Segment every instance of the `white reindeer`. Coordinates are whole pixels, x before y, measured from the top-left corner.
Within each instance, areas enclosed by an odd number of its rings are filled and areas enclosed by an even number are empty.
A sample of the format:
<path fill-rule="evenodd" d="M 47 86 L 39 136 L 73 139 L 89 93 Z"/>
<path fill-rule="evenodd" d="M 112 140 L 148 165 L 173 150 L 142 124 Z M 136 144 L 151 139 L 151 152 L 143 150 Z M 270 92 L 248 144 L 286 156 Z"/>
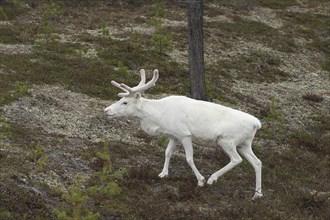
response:
<path fill-rule="evenodd" d="M 109 119 L 120 117 L 132 117 L 140 120 L 141 126 L 144 131 L 151 135 L 157 135 L 162 134 L 168 136 L 170 140 L 165 152 L 165 161 L 163 169 L 159 175 L 162 179 L 168 175 L 169 162 L 173 151 L 178 141 L 181 142 L 184 148 L 187 161 L 197 178 L 199 187 L 204 185 L 205 179 L 200 173 L 196 167 L 193 160 L 193 149 L 192 142 L 206 141 L 215 146 L 220 146 L 227 154 L 230 158 L 230 162 L 224 167 L 211 175 L 206 184 L 213 184 L 221 176 L 242 162 L 241 155 L 249 161 L 255 170 L 256 176 L 256 184 L 255 193 L 252 200 L 263 196 L 261 188 L 261 175 L 262 163 L 255 155 L 252 150 L 252 141 L 256 132 L 261 126 L 260 121 L 252 115 L 227 107 L 209 102 L 196 100 L 182 96 L 170 96 L 157 100 L 153 100 L 142 98 L 140 93 L 155 85 L 159 75 L 158 70 L 154 70 L 152 79 L 146 84 L 145 72 L 142 68 L 140 71 L 141 80 L 138 86 L 132 88 L 122 83 L 111 81 L 112 85 L 119 88 L 125 92 L 117 94 L 121 99 L 104 110 Z"/>

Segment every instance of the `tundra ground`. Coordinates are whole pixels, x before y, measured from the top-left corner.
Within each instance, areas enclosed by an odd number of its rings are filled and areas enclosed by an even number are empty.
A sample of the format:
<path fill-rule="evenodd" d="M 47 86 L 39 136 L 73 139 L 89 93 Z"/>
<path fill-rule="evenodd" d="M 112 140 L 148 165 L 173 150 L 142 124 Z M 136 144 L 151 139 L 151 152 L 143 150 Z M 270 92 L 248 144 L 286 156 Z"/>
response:
<path fill-rule="evenodd" d="M 231 1 L 205 1 L 204 27 L 207 87 L 209 97 L 212 101 L 251 113 L 261 120 L 263 127 L 257 134 L 254 143 L 254 151 L 263 163 L 263 180 L 264 198 L 251 202 L 255 178 L 253 169 L 246 161 L 222 177 L 213 186 L 197 187 L 197 182 L 185 159 L 183 150 L 179 145 L 171 161 L 169 178 L 159 180 L 158 175 L 162 168 L 167 140 L 163 137 L 150 137 L 141 131 L 136 121 L 123 119 L 107 121 L 102 110 L 116 99 L 117 89 L 110 84 L 111 79 L 133 85 L 139 81 L 138 70 L 143 67 L 150 73 L 152 69 L 159 68 L 160 78 L 156 86 L 146 92 L 145 97 L 156 98 L 172 94 L 189 95 L 189 81 L 187 51 L 187 26 L 184 6 L 171 1 L 161 4 L 152 4 L 142 0 L 136 1 L 21 1 L 0 2 L 0 219 L 57 219 L 55 209 L 73 212 L 72 204 L 62 197 L 77 183 L 77 176 L 81 177 L 82 193 L 90 198 L 83 205 L 82 216 L 97 212 L 102 219 L 330 219 L 330 213 L 330 59 L 330 4 L 327 0 Z M 228 157 L 219 149 L 206 146 L 195 145 L 195 164 L 206 178 L 229 162 Z M 123 169 L 123 177 L 113 179 L 100 175 L 108 160 L 101 155 L 108 139 L 112 173 Z M 121 191 L 90 193 L 95 186 L 102 190 L 109 181 L 116 182 Z"/>

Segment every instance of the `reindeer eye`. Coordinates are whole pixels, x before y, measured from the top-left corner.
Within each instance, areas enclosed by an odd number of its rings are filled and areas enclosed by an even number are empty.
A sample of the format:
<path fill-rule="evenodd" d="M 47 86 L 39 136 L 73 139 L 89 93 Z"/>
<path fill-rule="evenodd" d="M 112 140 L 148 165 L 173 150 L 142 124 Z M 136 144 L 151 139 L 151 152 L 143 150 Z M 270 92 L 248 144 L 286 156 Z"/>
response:
<path fill-rule="evenodd" d="M 121 103 L 124 105 L 125 105 L 129 104 L 126 102 Z"/>

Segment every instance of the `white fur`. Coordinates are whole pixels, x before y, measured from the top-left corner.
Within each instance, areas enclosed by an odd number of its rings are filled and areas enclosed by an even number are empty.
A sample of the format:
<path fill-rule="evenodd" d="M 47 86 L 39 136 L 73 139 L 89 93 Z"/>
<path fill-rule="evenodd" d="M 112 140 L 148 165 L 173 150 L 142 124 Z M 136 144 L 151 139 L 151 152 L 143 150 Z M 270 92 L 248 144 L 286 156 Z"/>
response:
<path fill-rule="evenodd" d="M 199 187 L 204 185 L 205 179 L 199 172 L 196 167 L 193 160 L 193 151 L 192 142 L 208 142 L 210 145 L 219 146 L 227 153 L 230 158 L 230 162 L 224 167 L 210 176 L 207 183 L 211 185 L 222 175 L 236 166 L 242 161 L 241 155 L 247 159 L 255 169 L 256 175 L 256 185 L 254 199 L 262 196 L 261 185 L 261 162 L 254 154 L 251 147 L 253 139 L 257 129 L 261 128 L 261 124 L 259 120 L 251 115 L 237 110 L 220 105 L 208 102 L 196 100 L 182 96 L 171 96 L 157 100 L 143 99 L 139 93 L 122 98 L 117 102 L 111 105 L 104 110 L 109 119 L 120 117 L 130 117 L 140 119 L 141 126 L 144 131 L 151 135 L 157 135 L 162 134 L 168 136 L 170 140 L 165 153 L 165 161 L 163 169 L 159 176 L 162 178 L 168 176 L 168 170 L 170 158 L 175 147 L 178 141 L 184 146 L 187 161 L 197 178 Z"/>

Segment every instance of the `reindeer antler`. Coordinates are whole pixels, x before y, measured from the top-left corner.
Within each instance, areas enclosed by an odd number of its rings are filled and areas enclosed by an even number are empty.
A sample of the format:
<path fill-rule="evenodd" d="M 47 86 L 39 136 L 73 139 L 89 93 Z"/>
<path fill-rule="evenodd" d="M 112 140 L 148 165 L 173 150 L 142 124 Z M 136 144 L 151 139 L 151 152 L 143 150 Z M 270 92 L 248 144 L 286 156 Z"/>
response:
<path fill-rule="evenodd" d="M 140 75 L 141 79 L 140 83 L 136 86 L 132 88 L 123 83 L 120 84 L 115 81 L 111 81 L 111 84 L 118 88 L 119 88 L 125 92 L 123 93 L 118 93 L 119 98 L 120 97 L 124 97 L 131 96 L 139 92 L 141 92 L 148 89 L 153 86 L 155 86 L 156 81 L 158 80 L 159 74 L 158 70 L 156 68 L 153 72 L 153 77 L 146 85 L 145 80 L 146 82 L 145 70 L 143 69 L 140 70 Z"/>

